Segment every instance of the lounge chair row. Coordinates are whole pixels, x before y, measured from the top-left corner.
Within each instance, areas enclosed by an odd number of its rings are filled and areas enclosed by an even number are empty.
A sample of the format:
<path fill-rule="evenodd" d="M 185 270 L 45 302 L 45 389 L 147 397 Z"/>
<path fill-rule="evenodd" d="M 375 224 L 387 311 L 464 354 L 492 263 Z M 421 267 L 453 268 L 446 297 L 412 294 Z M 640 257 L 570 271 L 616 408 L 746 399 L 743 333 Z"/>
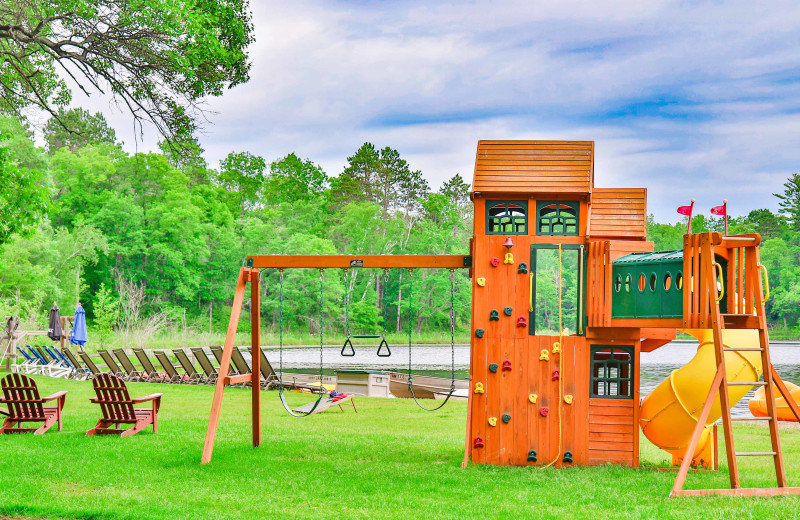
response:
<path fill-rule="evenodd" d="M 211 351 L 217 363 L 216 367 L 203 348 L 191 348 L 191 353 L 203 372 L 198 371 L 190 357 L 184 349 L 173 349 L 172 353 L 177 361 L 177 367 L 166 352 L 155 350 L 154 355 L 162 370 L 157 369 L 144 349 L 132 349 L 141 369 L 136 367 L 124 349 L 98 350 L 98 354 L 107 369 L 102 371 L 86 352 L 79 352 L 78 357 L 66 346 L 61 353 L 54 347 L 27 346 L 28 352 L 19 348 L 26 360 L 16 371 L 77 379 L 89 379 L 103 373 L 111 373 L 127 381 L 137 381 L 200 384 L 215 384 L 218 377 L 218 367 L 222 358 L 222 347 L 211 347 Z M 262 349 L 260 355 L 261 386 L 267 390 L 279 387 L 279 379 Z M 252 371 L 239 347 L 233 349 L 229 375 L 247 374 Z M 318 386 L 304 384 L 293 381 L 283 381 L 284 387 L 319 390 Z"/>

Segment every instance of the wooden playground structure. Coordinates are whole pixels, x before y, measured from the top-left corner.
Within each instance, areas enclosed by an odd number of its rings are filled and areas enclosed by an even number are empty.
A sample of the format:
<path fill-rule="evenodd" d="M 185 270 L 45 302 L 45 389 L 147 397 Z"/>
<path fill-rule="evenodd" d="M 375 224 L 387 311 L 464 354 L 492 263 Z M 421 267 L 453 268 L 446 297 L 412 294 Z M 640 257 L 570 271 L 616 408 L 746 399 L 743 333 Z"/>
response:
<path fill-rule="evenodd" d="M 594 143 L 590 141 L 479 141 L 471 197 L 474 204 L 474 233 L 468 255 L 251 255 L 240 271 L 219 371 L 227 375 L 238 323 L 248 284 L 251 298 L 252 374 L 259 374 L 260 300 L 259 276 L 262 269 L 319 269 L 321 285 L 325 269 L 467 269 L 472 282 L 470 383 L 464 463 L 556 467 L 612 463 L 639 467 L 639 426 L 650 439 L 675 438 L 676 445 L 656 444 L 673 454 L 673 463 L 680 465 L 671 496 L 707 494 L 772 495 L 800 493 L 800 488 L 787 486 L 775 408 L 776 392 L 784 396 L 799 420 L 800 411 L 771 363 L 764 305 L 769 291 L 759 253 L 759 235 L 724 236 L 719 233 L 686 234 L 682 250 L 654 253 L 652 243 L 646 241 L 646 189 L 594 187 Z M 691 383 L 676 387 L 671 376 L 640 404 L 639 357 L 674 340 L 679 329 L 707 338 L 704 358 L 692 361 Z M 731 407 L 748 389 L 759 386 L 765 387 L 771 450 L 762 452 L 736 452 Z M 218 378 L 201 462 L 211 459 L 225 385 L 252 382 L 252 444 L 261 445 L 260 387 L 251 374 Z M 730 489 L 684 490 L 684 483 L 692 466 L 717 467 L 715 421 L 722 420 Z M 774 459 L 776 488 L 741 488 L 737 457 L 761 456 Z M 658 418 L 678 418 L 682 429 Z"/>

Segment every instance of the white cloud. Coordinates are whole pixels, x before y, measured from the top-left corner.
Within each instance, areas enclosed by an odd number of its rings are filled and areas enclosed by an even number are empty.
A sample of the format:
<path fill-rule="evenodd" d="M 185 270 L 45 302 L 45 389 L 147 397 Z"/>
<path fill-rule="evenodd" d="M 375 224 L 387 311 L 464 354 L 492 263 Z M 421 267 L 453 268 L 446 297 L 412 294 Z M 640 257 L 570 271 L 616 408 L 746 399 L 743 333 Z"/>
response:
<path fill-rule="evenodd" d="M 270 160 L 292 151 L 321 163 L 330 174 L 338 174 L 350 154 L 364 141 L 395 147 L 436 186 L 456 172 L 471 178 L 476 140 L 493 138 L 596 139 L 596 182 L 601 186 L 648 186 L 651 210 L 661 219 L 675 219 L 674 208 L 694 196 L 700 210 L 728 197 L 732 213 L 777 206 L 771 192 L 778 191 L 789 174 L 800 169 L 800 77 L 797 49 L 800 38 L 800 5 L 795 2 L 718 2 L 708 3 L 619 1 L 614 3 L 583 0 L 564 2 L 285 2 L 252 1 L 257 41 L 252 48 L 252 81 L 208 102 L 216 113 L 201 140 L 213 165 L 230 151 L 250 150 Z M 76 103 L 103 111 L 132 150 L 134 141 L 129 117 L 99 98 L 85 100 L 76 95 Z M 153 148 L 157 139 L 151 130 L 138 148 Z"/>

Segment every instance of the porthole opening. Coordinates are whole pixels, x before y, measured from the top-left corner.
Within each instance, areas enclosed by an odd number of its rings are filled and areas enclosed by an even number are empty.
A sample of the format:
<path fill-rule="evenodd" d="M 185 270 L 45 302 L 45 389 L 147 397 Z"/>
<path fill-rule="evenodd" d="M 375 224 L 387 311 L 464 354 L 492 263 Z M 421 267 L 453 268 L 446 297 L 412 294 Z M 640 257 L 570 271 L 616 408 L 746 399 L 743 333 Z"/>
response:
<path fill-rule="evenodd" d="M 646 285 L 646 279 L 644 274 L 640 274 L 640 276 L 638 280 L 638 288 L 640 292 L 644 292 Z"/>
<path fill-rule="evenodd" d="M 655 273 L 650 274 L 649 282 L 649 286 L 651 291 L 655 291 L 657 283 L 657 277 Z"/>
<path fill-rule="evenodd" d="M 683 288 L 683 277 L 681 272 L 676 273 L 676 281 L 675 285 L 677 290 L 682 290 Z"/>
<path fill-rule="evenodd" d="M 625 278 L 624 286 L 625 288 L 625 292 L 630 292 L 632 279 L 630 274 L 627 274 Z"/>
<path fill-rule="evenodd" d="M 663 285 L 665 291 L 669 291 L 671 289 L 672 285 L 672 278 L 670 273 L 666 273 L 664 276 Z"/>
<path fill-rule="evenodd" d="M 617 275 L 615 279 L 614 284 L 615 292 L 619 293 L 621 289 L 622 285 L 622 280 L 620 275 Z"/>

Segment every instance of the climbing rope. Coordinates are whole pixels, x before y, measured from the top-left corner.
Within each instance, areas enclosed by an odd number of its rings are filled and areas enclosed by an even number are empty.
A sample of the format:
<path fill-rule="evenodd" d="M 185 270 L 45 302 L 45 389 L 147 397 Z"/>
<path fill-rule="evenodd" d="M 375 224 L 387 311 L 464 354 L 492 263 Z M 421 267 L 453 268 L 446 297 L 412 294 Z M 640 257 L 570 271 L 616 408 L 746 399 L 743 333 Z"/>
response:
<path fill-rule="evenodd" d="M 451 386 L 448 394 L 442 403 L 433 408 L 428 408 L 423 406 L 416 397 L 413 386 L 412 363 L 412 352 L 411 354 L 412 342 L 413 310 L 413 269 L 408 269 L 409 275 L 409 310 L 408 319 L 409 323 L 408 328 L 408 388 L 415 402 L 422 410 L 429 411 L 435 411 L 443 407 L 449 400 L 455 390 L 455 366 L 454 343 L 455 311 L 454 309 L 455 301 L 454 295 L 455 291 L 455 278 L 454 269 L 450 269 L 451 286 L 450 287 L 450 321 L 451 343 Z"/>
<path fill-rule="evenodd" d="M 295 417 L 304 417 L 310 415 L 316 410 L 325 394 L 322 384 L 323 380 L 323 340 L 324 324 L 323 320 L 324 308 L 324 282 L 323 269 L 319 269 L 320 275 L 320 348 L 319 346 L 320 360 L 319 371 L 320 393 L 312 408 L 307 412 L 295 412 L 289 406 L 284 396 L 283 375 L 283 306 L 284 294 L 283 290 L 284 284 L 284 271 L 281 267 L 279 270 L 280 283 L 279 310 L 279 378 L 279 396 L 284 409 L 291 415 Z"/>
<path fill-rule="evenodd" d="M 563 390 L 562 383 L 563 379 L 561 375 L 562 369 L 562 360 L 564 347 L 563 344 L 563 308 L 562 295 L 563 283 L 562 276 L 563 272 L 562 253 L 562 245 L 558 244 L 558 304 L 559 336 L 558 371 L 559 376 L 558 381 L 558 441 L 558 450 L 556 456 L 546 467 L 550 467 L 558 461 L 561 456 L 562 446 L 562 401 Z"/>

